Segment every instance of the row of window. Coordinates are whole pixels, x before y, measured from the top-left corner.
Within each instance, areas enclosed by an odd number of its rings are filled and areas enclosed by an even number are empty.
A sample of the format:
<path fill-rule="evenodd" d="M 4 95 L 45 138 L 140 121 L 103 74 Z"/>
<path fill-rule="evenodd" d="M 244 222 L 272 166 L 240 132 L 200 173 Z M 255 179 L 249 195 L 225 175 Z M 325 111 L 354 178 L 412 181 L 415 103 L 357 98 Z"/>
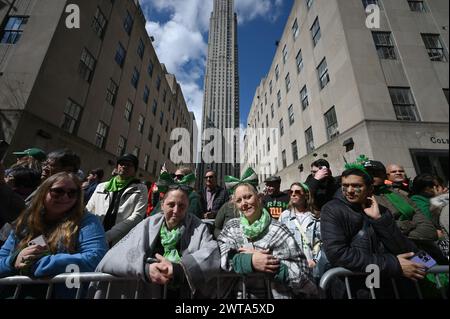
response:
<path fill-rule="evenodd" d="M 400 87 L 388 87 L 389 91 L 396 115 L 398 120 L 411 121 L 417 121 L 419 118 L 416 108 L 414 99 L 411 92 L 410 88 Z M 328 141 L 339 135 L 339 128 L 336 113 L 334 105 L 331 109 L 324 114 L 325 125 Z M 312 127 L 310 127 L 304 132 L 307 155 L 315 150 L 313 132 Z M 292 151 L 293 162 L 298 161 L 298 155 L 297 140 L 291 143 Z M 294 117 L 293 106 L 291 105 L 288 109 L 288 117 L 290 125 L 294 124 Z M 282 118 L 279 122 L 280 137 L 284 136 L 284 123 Z M 286 151 L 283 149 L 282 154 L 283 169 L 287 167 L 286 156 Z M 449 89 L 443 89 L 447 102 L 449 102 Z M 270 137 L 267 140 L 267 152 L 270 152 Z M 261 154 L 256 156 L 256 164 L 258 164 L 258 157 L 262 159 Z M 276 138 L 274 133 L 273 141 L 274 143 Z M 268 122 L 268 117 L 266 117 L 266 121 Z M 257 147 L 257 139 L 256 141 L 256 149 Z M 263 149 L 265 151 L 264 146 Z"/>
<path fill-rule="evenodd" d="M 373 31 L 372 34 L 377 52 L 380 59 L 397 59 L 394 43 L 391 36 L 391 32 L 386 31 L 378 32 Z M 421 36 L 431 61 L 447 62 L 448 58 L 440 36 L 439 34 L 428 34 L 422 33 Z"/>
<path fill-rule="evenodd" d="M 426 1 L 411 0 L 407 0 L 410 10 L 414 12 L 429 12 L 429 10 L 425 2 Z M 364 8 L 365 8 L 370 5 L 376 5 L 380 7 L 381 9 L 381 1 L 379 0 L 362 0 L 362 1 Z"/>

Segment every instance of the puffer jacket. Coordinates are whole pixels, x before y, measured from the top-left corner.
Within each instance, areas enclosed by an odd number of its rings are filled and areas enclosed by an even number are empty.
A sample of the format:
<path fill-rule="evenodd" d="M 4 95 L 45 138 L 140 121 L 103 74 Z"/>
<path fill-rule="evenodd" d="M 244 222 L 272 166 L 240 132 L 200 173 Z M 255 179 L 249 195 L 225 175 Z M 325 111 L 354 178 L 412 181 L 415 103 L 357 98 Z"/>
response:
<path fill-rule="evenodd" d="M 115 224 L 111 229 L 106 232 L 106 239 L 108 243 L 116 244 L 116 243 L 145 218 L 147 206 L 147 187 L 141 183 L 134 183 L 129 185 L 120 198 L 120 203 Z M 99 217 L 102 224 L 103 222 L 109 207 L 111 205 L 113 194 L 104 189 L 109 182 L 105 182 L 98 185 L 94 193 L 85 208 L 91 213 Z"/>
<path fill-rule="evenodd" d="M 329 202 L 322 208 L 321 215 L 321 232 L 323 243 L 322 247 L 330 263 L 334 267 L 343 267 L 355 272 L 365 272 L 368 265 L 375 264 L 379 266 L 381 275 L 390 277 L 402 275 L 402 270 L 399 262 L 396 256 L 400 254 L 417 251 L 416 246 L 400 232 L 390 212 L 384 207 L 379 205 L 381 216 L 378 220 L 374 220 L 368 217 L 360 206 L 349 203 L 344 197 L 342 192 L 337 192 L 333 200 Z"/>

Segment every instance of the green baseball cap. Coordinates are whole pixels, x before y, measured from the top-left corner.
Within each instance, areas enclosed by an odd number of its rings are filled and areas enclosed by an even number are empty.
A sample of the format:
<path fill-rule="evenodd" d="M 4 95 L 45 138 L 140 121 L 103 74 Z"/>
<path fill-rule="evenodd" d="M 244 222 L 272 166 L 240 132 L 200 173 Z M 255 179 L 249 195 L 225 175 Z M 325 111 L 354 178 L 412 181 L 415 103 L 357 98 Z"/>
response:
<path fill-rule="evenodd" d="M 36 148 L 32 148 L 19 152 L 14 152 L 13 154 L 20 158 L 20 157 L 29 156 L 41 161 L 45 160 L 47 158 L 46 154 L 42 149 Z"/>

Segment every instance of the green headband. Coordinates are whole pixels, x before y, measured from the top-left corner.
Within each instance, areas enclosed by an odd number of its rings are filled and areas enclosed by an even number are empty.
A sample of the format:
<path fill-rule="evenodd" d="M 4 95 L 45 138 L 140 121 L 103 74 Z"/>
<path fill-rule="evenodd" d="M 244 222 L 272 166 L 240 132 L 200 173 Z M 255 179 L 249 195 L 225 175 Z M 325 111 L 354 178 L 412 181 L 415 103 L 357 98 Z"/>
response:
<path fill-rule="evenodd" d="M 231 176 L 225 176 L 224 179 L 225 184 L 227 189 L 232 193 L 234 193 L 234 191 L 238 185 L 243 184 L 249 184 L 254 186 L 255 188 L 258 184 L 258 177 L 254 170 L 253 169 L 249 167 L 244 173 L 241 178 L 241 179 Z"/>

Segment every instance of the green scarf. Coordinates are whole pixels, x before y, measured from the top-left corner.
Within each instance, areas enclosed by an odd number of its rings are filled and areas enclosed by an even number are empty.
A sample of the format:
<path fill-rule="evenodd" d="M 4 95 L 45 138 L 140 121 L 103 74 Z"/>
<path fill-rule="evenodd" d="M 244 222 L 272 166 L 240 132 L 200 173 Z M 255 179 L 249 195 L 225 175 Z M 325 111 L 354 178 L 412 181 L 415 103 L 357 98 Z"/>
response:
<path fill-rule="evenodd" d="M 180 228 L 172 229 L 174 230 L 169 231 L 164 222 L 160 231 L 161 243 L 164 249 L 164 253 L 163 257 L 174 263 L 178 263 L 182 260 L 176 248 L 178 242 L 181 237 L 181 232 Z"/>
<path fill-rule="evenodd" d="M 118 192 L 127 187 L 135 178 L 133 177 L 123 180 L 119 179 L 120 178 L 119 176 L 115 176 L 109 181 L 105 188 L 106 191 L 111 192 Z"/>
<path fill-rule="evenodd" d="M 401 213 L 400 220 L 412 220 L 412 216 L 414 215 L 415 211 L 415 209 L 397 193 L 390 190 L 389 189 L 389 188 L 385 186 L 380 186 L 377 190 L 380 195 L 382 194 L 385 195 L 389 202 Z"/>
<path fill-rule="evenodd" d="M 260 218 L 254 222 L 250 225 L 249 222 L 245 216 L 241 213 L 240 221 L 244 234 L 247 238 L 253 239 L 257 237 L 270 225 L 271 221 L 271 217 L 267 210 L 264 207 Z"/>
<path fill-rule="evenodd" d="M 430 211 L 430 199 L 424 196 L 419 195 L 415 195 L 411 197 L 411 200 L 413 200 L 419 209 L 427 218 L 427 219 L 431 220 L 433 219 L 432 214 Z"/>

